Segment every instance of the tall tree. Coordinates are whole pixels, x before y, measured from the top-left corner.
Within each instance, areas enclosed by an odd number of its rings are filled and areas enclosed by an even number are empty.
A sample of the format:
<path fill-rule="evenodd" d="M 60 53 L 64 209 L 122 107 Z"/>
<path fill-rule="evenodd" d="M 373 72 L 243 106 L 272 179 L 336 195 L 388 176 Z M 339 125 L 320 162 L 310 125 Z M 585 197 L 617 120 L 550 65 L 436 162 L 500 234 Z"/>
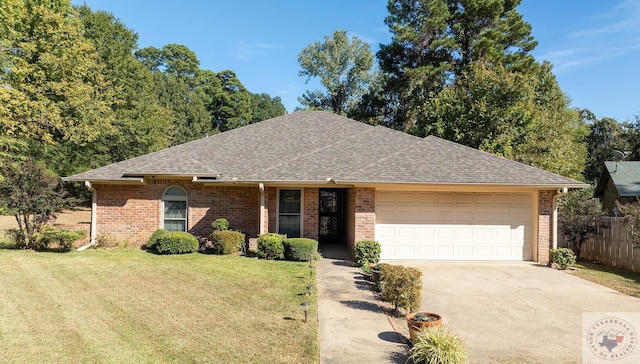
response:
<path fill-rule="evenodd" d="M 68 0 L 35 1 L 11 1 L 0 6 L 0 28 L 8 31 L 2 35 L 2 46 L 8 48 L 9 52 L 1 52 L 0 83 L 7 87 L 0 87 L 0 134 L 14 140 L 28 140 L 38 145 L 72 142 L 81 146 L 98 138 L 102 133 L 111 129 L 113 96 L 103 75 L 98 55 L 93 45 L 83 37 L 83 25 Z"/>
<path fill-rule="evenodd" d="M 421 105 L 470 69 L 474 62 L 482 61 L 491 64 L 504 66 L 508 70 L 525 71 L 535 63 L 530 53 L 536 45 L 530 34 L 530 25 L 522 20 L 522 16 L 516 10 L 520 0 L 497 0 L 493 1 L 477 0 L 391 0 L 388 5 L 389 14 L 385 21 L 393 33 L 391 44 L 381 46 L 378 56 L 381 68 L 388 76 L 384 90 L 391 94 L 385 98 L 397 103 L 396 107 L 388 107 L 387 122 L 399 128 L 412 126 L 420 116 L 419 110 Z"/>
<path fill-rule="evenodd" d="M 589 127 L 590 131 L 585 140 L 587 151 L 587 157 L 583 173 L 586 181 L 593 183 L 597 182 L 606 161 L 614 160 L 613 150 L 619 150 L 623 152 L 626 150 L 622 126 L 614 119 L 606 117 L 599 119 L 589 110 L 581 110 L 580 113 L 582 118 Z"/>
<path fill-rule="evenodd" d="M 265 93 L 256 94 L 251 94 L 251 106 L 252 114 L 251 123 L 254 123 L 283 115 L 287 112 L 280 97 L 272 97 Z"/>
<path fill-rule="evenodd" d="M 299 53 L 298 60 L 301 68 L 298 75 L 307 77 L 307 82 L 314 77 L 318 77 L 322 85 L 326 88 L 326 92 L 318 90 L 307 91 L 298 101 L 304 106 L 311 108 L 331 110 L 335 113 L 344 115 L 362 96 L 366 90 L 371 79 L 371 72 L 373 61 L 370 45 L 356 37 L 349 38 L 345 30 L 334 31 L 333 36 L 325 36 L 324 42 L 318 41 L 310 44 Z"/>

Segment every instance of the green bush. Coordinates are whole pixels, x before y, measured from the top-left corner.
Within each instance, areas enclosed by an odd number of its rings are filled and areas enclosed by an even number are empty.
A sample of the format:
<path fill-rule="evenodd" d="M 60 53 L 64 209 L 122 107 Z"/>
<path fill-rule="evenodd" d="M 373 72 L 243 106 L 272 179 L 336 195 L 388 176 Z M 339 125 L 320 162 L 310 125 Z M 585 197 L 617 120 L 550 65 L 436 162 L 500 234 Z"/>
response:
<path fill-rule="evenodd" d="M 221 231 L 214 231 L 210 236 L 211 241 L 209 246 L 207 246 L 207 250 L 209 250 L 215 254 L 226 255 L 241 251 L 244 246 L 245 240 L 245 234 L 237 231 L 227 230 Z"/>
<path fill-rule="evenodd" d="M 283 242 L 287 237 L 286 235 L 273 233 L 269 233 L 258 236 L 257 243 L 258 255 L 260 258 L 273 260 L 274 259 L 284 259 L 284 251 Z"/>
<path fill-rule="evenodd" d="M 59 229 L 49 225 L 42 226 L 42 228 L 37 238 L 38 249 L 46 249 L 51 248 L 52 244 L 58 244 L 58 249 L 62 251 L 71 251 L 74 242 L 82 238 L 86 237 L 86 231 L 82 230 L 70 231 L 72 230 Z"/>
<path fill-rule="evenodd" d="M 367 272 L 369 271 L 369 264 L 374 264 L 378 262 L 380 258 L 381 248 L 380 243 L 376 241 L 371 241 L 363 240 L 355 243 L 354 248 L 354 255 L 356 263 L 361 267 Z"/>
<path fill-rule="evenodd" d="M 199 243 L 196 237 L 186 232 L 170 232 L 167 234 L 161 234 L 153 246 L 154 251 L 159 254 L 183 254 L 196 252 L 199 246 Z"/>
<path fill-rule="evenodd" d="M 385 264 L 380 267 L 380 287 L 383 298 L 394 305 L 396 312 L 400 306 L 406 310 L 404 311 L 410 312 L 419 308 L 421 303 L 422 278 L 422 272 L 418 269 L 397 265 Z"/>
<path fill-rule="evenodd" d="M 218 218 L 212 222 L 212 230 L 213 232 L 220 231 L 227 231 L 229 226 L 229 223 L 227 219 L 223 218 Z"/>
<path fill-rule="evenodd" d="M 572 265 L 576 263 L 576 257 L 574 253 L 571 249 L 565 248 L 559 248 L 557 249 L 551 249 L 550 252 L 551 261 L 557 265 L 559 269 L 563 270 Z"/>
<path fill-rule="evenodd" d="M 314 259 L 317 257 L 318 249 L 318 243 L 316 240 L 305 238 L 288 238 L 283 241 L 284 252 L 284 256 L 286 260 L 293 261 L 306 261 L 310 259 Z"/>
<path fill-rule="evenodd" d="M 169 235 L 171 234 L 168 230 L 162 229 L 157 229 L 152 235 L 145 245 L 147 249 L 151 250 L 155 250 L 155 247 L 161 239 L 168 239 Z"/>
<path fill-rule="evenodd" d="M 467 362 L 467 357 L 462 340 L 448 328 L 444 328 L 440 326 L 430 326 L 419 331 L 413 344 L 412 353 L 408 360 L 415 364 L 443 363 L 452 364 L 459 364 Z"/>

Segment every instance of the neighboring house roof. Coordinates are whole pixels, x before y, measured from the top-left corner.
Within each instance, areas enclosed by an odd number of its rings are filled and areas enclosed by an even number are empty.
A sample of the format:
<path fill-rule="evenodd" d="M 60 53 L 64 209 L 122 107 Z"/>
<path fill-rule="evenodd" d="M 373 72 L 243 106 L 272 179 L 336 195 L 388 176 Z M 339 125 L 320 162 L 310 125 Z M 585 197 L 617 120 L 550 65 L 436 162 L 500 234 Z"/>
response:
<path fill-rule="evenodd" d="M 373 126 L 327 112 L 319 111 L 300 111 L 274 118 L 138 157 L 71 176 L 65 179 L 71 181 L 123 181 L 142 176 L 187 176 L 225 182 L 288 182 L 311 183 L 332 180 L 336 182 L 355 183 L 466 184 L 511 185 L 562 187 L 585 187 L 580 182 L 520 163 L 499 157 L 432 136 L 421 138 L 380 126 Z"/>
<path fill-rule="evenodd" d="M 606 161 L 602 172 L 597 184 L 595 191 L 596 197 L 602 197 L 610 180 L 616 188 L 618 193 L 618 197 L 633 197 L 640 196 L 640 161 Z"/>

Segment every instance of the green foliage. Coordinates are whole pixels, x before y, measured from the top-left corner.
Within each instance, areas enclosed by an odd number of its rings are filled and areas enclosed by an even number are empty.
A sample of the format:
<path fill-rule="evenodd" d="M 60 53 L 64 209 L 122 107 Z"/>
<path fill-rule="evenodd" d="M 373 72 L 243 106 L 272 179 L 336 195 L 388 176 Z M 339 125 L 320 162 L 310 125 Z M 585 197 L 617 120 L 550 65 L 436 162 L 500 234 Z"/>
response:
<path fill-rule="evenodd" d="M 560 199 L 558 206 L 559 210 L 558 219 L 558 225 L 569 248 L 575 253 L 576 257 L 580 257 L 580 253 L 582 245 L 588 236 L 596 232 L 598 225 L 598 219 L 604 215 L 599 201 L 593 197 L 593 189 L 582 189 L 572 191 L 568 194 Z"/>
<path fill-rule="evenodd" d="M 218 218 L 212 222 L 212 230 L 213 232 L 220 231 L 224 231 L 228 230 L 229 226 L 229 223 L 227 219 L 223 218 Z"/>
<path fill-rule="evenodd" d="M 157 229 L 152 235 L 145 245 L 147 249 L 154 250 L 159 241 L 163 239 L 168 239 L 171 232 L 165 229 Z"/>
<path fill-rule="evenodd" d="M 268 234 L 263 234 L 258 237 L 257 241 L 258 257 L 265 259 L 284 259 L 284 250 L 283 241 L 288 237 L 283 234 L 270 233 L 266 233 Z"/>
<path fill-rule="evenodd" d="M 366 271 L 369 269 L 369 264 L 377 263 L 380 259 L 381 247 L 379 242 L 375 241 L 368 241 L 359 241 L 354 244 L 354 255 L 356 264 L 362 268 Z"/>
<path fill-rule="evenodd" d="M 214 231 L 210 236 L 211 242 L 207 249 L 215 254 L 226 255 L 241 251 L 243 249 L 245 242 L 245 234 L 237 231 L 226 230 L 222 231 Z"/>
<path fill-rule="evenodd" d="M 423 329 L 418 332 L 417 337 L 413 345 L 411 355 L 409 359 L 412 363 L 419 364 L 461 364 L 467 362 L 467 358 L 462 340 L 448 328 L 440 326 L 431 326 Z"/>
<path fill-rule="evenodd" d="M 421 302 L 422 280 L 422 272 L 418 269 L 397 265 L 385 264 L 380 267 L 380 283 L 381 293 L 385 300 L 393 304 L 396 311 L 401 307 L 407 312 L 419 309 Z"/>
<path fill-rule="evenodd" d="M 318 242 L 315 240 L 307 238 L 288 238 L 283 241 L 284 251 L 284 256 L 286 260 L 293 261 L 307 261 L 316 257 L 318 252 Z"/>
<path fill-rule="evenodd" d="M 551 249 L 550 254 L 551 262 L 556 264 L 560 268 L 558 269 L 564 270 L 568 267 L 576 263 L 576 256 L 572 250 L 567 248 L 558 248 L 556 249 Z"/>
<path fill-rule="evenodd" d="M 147 243 L 147 248 L 158 254 L 179 254 L 192 253 L 198 250 L 199 244 L 198 240 L 192 234 L 185 232 L 170 232 L 163 229 L 158 229 L 154 233 Z"/>
<path fill-rule="evenodd" d="M 343 115 L 358 101 L 367 88 L 371 78 L 370 72 L 373 65 L 373 58 L 369 44 L 354 36 L 350 40 L 345 30 L 334 31 L 333 36 L 325 36 L 324 42 L 318 41 L 310 44 L 299 53 L 298 61 L 302 69 L 298 72 L 300 76 L 306 76 L 308 81 L 313 77 L 319 77 L 321 84 L 327 89 L 326 93 L 319 90 L 307 91 L 298 101 L 307 108 L 329 110 L 335 113 Z"/>
<path fill-rule="evenodd" d="M 271 98 L 267 93 L 263 93 L 259 94 L 251 94 L 251 104 L 252 116 L 251 123 L 254 123 L 286 114 L 286 110 L 280 97 L 278 96 Z"/>
<path fill-rule="evenodd" d="M 50 216 L 72 205 L 76 201 L 68 197 L 67 193 L 62 187 L 59 179 L 51 175 L 41 166 L 36 164 L 32 159 L 16 163 L 6 161 L 4 166 L 0 169 L 0 173 L 3 177 L 0 181 L 0 205 L 4 206 L 15 216 L 18 228 L 11 230 L 9 234 L 17 249 L 38 249 L 37 235 Z"/>
<path fill-rule="evenodd" d="M 588 110 L 581 110 L 580 113 L 583 120 L 589 127 L 590 131 L 585 140 L 587 151 L 587 157 L 583 173 L 585 180 L 592 183 L 596 183 L 604 167 L 604 162 L 614 160 L 613 150 L 627 151 L 623 137 L 623 127 L 615 119 L 607 118 L 597 119 L 595 115 Z"/>
<path fill-rule="evenodd" d="M 56 228 L 52 226 L 46 225 L 41 228 L 37 238 L 38 249 L 47 249 L 52 248 L 53 244 L 57 244 L 59 250 L 64 251 L 69 251 L 73 248 L 73 243 L 78 240 L 86 237 L 87 233 L 85 230 L 78 230 L 74 231 Z"/>

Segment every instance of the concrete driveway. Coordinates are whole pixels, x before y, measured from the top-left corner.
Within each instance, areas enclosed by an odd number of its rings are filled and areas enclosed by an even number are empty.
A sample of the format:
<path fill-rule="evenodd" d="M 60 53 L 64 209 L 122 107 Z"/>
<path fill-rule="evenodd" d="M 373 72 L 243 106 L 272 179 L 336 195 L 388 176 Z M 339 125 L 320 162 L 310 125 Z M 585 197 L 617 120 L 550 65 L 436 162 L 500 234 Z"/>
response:
<path fill-rule="evenodd" d="M 464 340 L 471 363 L 582 363 L 582 314 L 586 312 L 640 312 L 640 300 L 578 278 L 565 271 L 561 271 L 532 263 L 414 262 L 392 262 L 422 269 L 424 286 L 422 304 L 424 310 L 439 313 Z"/>

